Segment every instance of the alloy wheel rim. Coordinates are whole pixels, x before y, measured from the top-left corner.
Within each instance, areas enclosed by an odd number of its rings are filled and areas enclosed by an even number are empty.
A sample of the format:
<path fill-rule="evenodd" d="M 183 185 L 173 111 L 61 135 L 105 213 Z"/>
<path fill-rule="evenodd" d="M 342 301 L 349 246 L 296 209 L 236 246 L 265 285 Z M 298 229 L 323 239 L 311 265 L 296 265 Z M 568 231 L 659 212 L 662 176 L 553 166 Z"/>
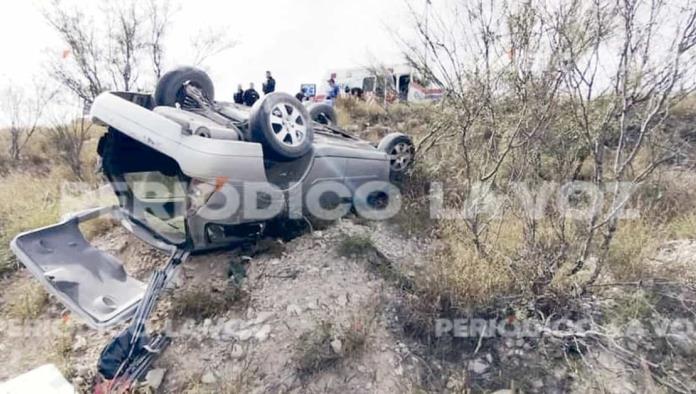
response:
<path fill-rule="evenodd" d="M 412 160 L 413 156 L 413 146 L 406 142 L 402 142 L 395 145 L 392 149 L 389 155 L 390 163 L 392 170 L 397 171 L 402 171 L 406 169 Z"/>
<path fill-rule="evenodd" d="M 301 145 L 306 137 L 307 127 L 304 119 L 300 110 L 289 104 L 285 103 L 279 103 L 272 107 L 270 118 L 270 126 L 277 141 L 287 146 L 297 146 Z"/>

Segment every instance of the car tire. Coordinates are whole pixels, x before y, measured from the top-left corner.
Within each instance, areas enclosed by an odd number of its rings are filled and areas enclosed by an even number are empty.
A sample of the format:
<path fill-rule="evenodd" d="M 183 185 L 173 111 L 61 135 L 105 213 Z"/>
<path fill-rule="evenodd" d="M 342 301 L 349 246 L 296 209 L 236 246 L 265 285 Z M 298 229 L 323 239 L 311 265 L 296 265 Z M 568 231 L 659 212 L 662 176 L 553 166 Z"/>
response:
<path fill-rule="evenodd" d="M 296 98 L 288 94 L 280 92 L 275 92 L 266 95 L 255 103 L 251 110 L 249 121 L 249 133 L 252 140 L 261 143 L 264 148 L 264 152 L 268 157 L 283 160 L 292 160 L 303 156 L 311 150 L 314 137 L 311 119 L 307 110 Z"/>
<path fill-rule="evenodd" d="M 183 88 L 184 84 L 187 82 L 200 89 L 203 95 L 212 102 L 214 99 L 214 86 L 209 76 L 203 71 L 199 69 L 191 67 L 179 67 L 164 74 L 158 81 L 155 92 L 155 102 L 157 106 L 170 106 L 175 107 L 177 103 L 181 105 L 184 101 L 185 95 Z"/>
<path fill-rule="evenodd" d="M 391 177 L 402 175 L 408 170 L 413 162 L 415 154 L 415 148 L 411 138 L 407 134 L 395 132 L 387 135 L 382 139 L 378 145 L 378 149 L 384 152 L 389 156 L 390 170 Z"/>
<path fill-rule="evenodd" d="M 330 105 L 323 103 L 314 103 L 308 107 L 308 112 L 311 119 L 316 122 L 321 124 L 328 125 L 335 125 L 337 121 L 337 116 L 334 108 Z"/>

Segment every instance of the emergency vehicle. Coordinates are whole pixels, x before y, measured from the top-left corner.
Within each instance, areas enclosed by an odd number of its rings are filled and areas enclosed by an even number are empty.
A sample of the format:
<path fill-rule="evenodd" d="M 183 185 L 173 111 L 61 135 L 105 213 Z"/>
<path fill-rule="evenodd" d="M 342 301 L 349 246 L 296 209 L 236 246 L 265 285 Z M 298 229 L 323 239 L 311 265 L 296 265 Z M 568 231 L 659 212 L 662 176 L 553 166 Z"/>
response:
<path fill-rule="evenodd" d="M 358 96 L 367 100 L 384 101 L 389 103 L 398 101 L 415 102 L 435 101 L 441 98 L 443 94 L 443 89 L 425 81 L 414 68 L 408 65 L 395 65 L 371 68 L 364 67 L 330 70 L 318 85 L 317 94 L 310 99 L 316 102 L 323 101 L 329 88 L 328 79 L 334 79 L 340 88 L 342 95 L 351 95 Z"/>

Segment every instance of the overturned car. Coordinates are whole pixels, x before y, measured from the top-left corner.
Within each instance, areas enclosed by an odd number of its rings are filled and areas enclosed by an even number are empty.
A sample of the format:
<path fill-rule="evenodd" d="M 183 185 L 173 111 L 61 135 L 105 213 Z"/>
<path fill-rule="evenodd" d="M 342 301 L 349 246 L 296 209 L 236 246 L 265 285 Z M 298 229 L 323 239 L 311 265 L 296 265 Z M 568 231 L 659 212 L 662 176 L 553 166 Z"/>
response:
<path fill-rule="evenodd" d="M 154 95 L 129 92 L 106 92 L 97 97 L 92 106 L 91 115 L 95 121 L 108 126 L 98 145 L 103 172 L 118 197 L 119 206 L 82 212 L 58 224 L 18 235 L 12 242 L 12 249 L 21 261 L 48 290 L 93 327 L 107 327 L 134 317 L 126 339 L 122 337 L 111 345 L 127 346 L 130 359 L 165 343 L 160 336 L 143 340 L 144 323 L 161 289 L 175 268 L 192 252 L 229 246 L 262 233 L 269 222 L 291 218 L 315 217 L 333 220 L 353 210 L 370 217 L 389 206 L 393 179 L 406 171 L 413 160 L 414 148 L 410 138 L 402 133 L 390 133 L 376 146 L 336 127 L 334 109 L 324 104 L 314 104 L 308 108 L 291 96 L 283 93 L 272 93 L 261 98 L 252 108 L 214 100 L 214 88 L 210 78 L 202 71 L 188 66 L 169 71 L 159 80 Z M 103 214 L 110 214 L 135 235 L 152 246 L 169 252 L 171 257 L 166 266 L 154 273 L 149 286 L 127 275 L 121 261 L 93 247 L 80 232 L 79 224 Z M 118 373 L 134 366 L 120 359 Z"/>

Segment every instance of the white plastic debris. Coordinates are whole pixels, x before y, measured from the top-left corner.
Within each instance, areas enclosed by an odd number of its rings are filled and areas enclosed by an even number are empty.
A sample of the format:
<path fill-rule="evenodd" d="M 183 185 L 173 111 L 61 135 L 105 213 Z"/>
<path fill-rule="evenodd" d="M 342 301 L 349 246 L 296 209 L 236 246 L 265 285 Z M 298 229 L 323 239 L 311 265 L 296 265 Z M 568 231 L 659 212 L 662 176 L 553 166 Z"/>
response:
<path fill-rule="evenodd" d="M 58 368 L 53 364 L 47 364 L 37 368 L 0 384 L 0 394 L 18 394 L 31 393 L 54 394 L 71 394 L 76 393 L 74 388 L 64 377 Z"/>

